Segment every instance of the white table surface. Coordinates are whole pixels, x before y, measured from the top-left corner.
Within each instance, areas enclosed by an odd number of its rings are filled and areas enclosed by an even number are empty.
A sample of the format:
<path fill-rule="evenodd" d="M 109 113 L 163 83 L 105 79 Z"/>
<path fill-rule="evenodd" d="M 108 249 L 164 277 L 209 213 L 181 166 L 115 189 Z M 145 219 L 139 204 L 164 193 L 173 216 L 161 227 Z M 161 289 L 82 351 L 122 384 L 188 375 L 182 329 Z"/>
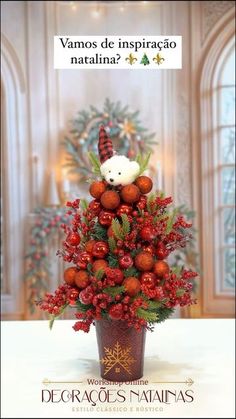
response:
<path fill-rule="evenodd" d="M 120 387 L 109 385 L 105 389 L 124 389 L 125 394 L 129 394 L 130 389 L 142 391 L 147 389 L 179 391 L 192 390 L 194 399 L 193 403 L 173 402 L 166 404 L 157 401 L 153 403 L 141 402 L 110 403 L 109 408 L 114 408 L 113 412 L 104 411 L 109 405 L 100 402 L 94 408 L 88 402 L 48 403 L 41 403 L 42 389 L 70 390 L 79 388 L 81 392 L 94 389 L 99 390 L 100 386 L 96 385 L 92 386 L 87 383 L 88 378 L 99 379 L 99 370 L 97 346 L 94 327 L 89 334 L 73 331 L 72 326 L 75 321 L 67 320 L 55 321 L 53 330 L 49 331 L 47 321 L 2 321 L 2 418 L 49 418 L 126 417 L 133 417 L 212 418 L 234 418 L 234 320 L 224 319 L 171 319 L 155 327 L 155 331 L 147 334 L 145 357 L 144 379 L 149 381 L 147 386 L 132 386 L 124 384 Z M 82 381 L 82 384 L 70 384 L 64 383 L 50 384 L 46 386 L 42 383 L 45 378 L 51 381 Z M 195 383 L 190 387 L 180 383 L 172 383 L 154 384 L 154 382 L 181 382 L 190 377 Z"/>

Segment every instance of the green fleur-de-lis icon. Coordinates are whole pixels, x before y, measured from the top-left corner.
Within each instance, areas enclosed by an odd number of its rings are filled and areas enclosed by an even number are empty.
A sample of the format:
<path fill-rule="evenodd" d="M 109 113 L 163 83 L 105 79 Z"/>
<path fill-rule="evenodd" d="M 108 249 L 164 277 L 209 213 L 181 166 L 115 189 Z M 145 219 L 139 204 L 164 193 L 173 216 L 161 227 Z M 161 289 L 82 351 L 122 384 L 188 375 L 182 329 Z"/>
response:
<path fill-rule="evenodd" d="M 137 59 L 131 52 L 129 55 L 125 60 L 131 65 L 133 65 L 137 60 Z"/>
<path fill-rule="evenodd" d="M 158 52 L 157 55 L 153 58 L 153 62 L 154 60 L 158 65 L 162 64 L 165 60 Z"/>

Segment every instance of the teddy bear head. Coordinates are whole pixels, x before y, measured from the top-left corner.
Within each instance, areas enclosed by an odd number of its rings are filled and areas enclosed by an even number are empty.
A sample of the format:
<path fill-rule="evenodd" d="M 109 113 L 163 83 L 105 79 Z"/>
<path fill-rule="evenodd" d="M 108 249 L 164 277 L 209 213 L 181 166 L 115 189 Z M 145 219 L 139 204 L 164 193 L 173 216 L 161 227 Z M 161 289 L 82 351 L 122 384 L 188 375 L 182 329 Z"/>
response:
<path fill-rule="evenodd" d="M 125 156 L 119 155 L 115 155 L 108 159 L 100 166 L 100 170 L 102 175 L 109 184 L 115 186 L 121 185 L 125 186 L 133 182 L 139 174 L 140 168 L 139 164 L 135 161 L 131 161 Z"/>

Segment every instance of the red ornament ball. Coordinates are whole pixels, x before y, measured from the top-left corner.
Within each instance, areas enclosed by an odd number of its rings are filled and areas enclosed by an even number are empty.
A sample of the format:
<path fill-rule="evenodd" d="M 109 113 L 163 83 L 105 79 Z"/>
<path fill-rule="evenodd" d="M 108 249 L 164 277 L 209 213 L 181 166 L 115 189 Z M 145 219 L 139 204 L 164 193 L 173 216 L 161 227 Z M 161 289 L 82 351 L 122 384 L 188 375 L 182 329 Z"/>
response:
<path fill-rule="evenodd" d="M 88 264 L 92 263 L 92 257 L 89 253 L 85 252 L 82 252 L 78 255 L 76 263 L 78 267 L 82 269 L 86 269 Z"/>
<path fill-rule="evenodd" d="M 99 223 L 103 226 L 110 226 L 116 214 L 110 211 L 106 211 L 102 210 L 99 215 L 98 218 Z"/>
<path fill-rule="evenodd" d="M 148 226 L 146 226 L 142 228 L 140 232 L 140 236 L 142 239 L 142 240 L 151 242 L 151 241 L 155 239 L 156 235 L 156 231 L 154 227 Z"/>
<path fill-rule="evenodd" d="M 89 253 L 93 253 L 92 252 L 93 247 L 96 242 L 95 240 L 90 240 L 86 242 L 85 245 L 85 251 Z"/>
<path fill-rule="evenodd" d="M 117 303 L 117 304 L 112 305 L 109 309 L 108 313 L 110 318 L 113 320 L 120 320 L 122 318 L 123 314 L 123 308 L 121 303 Z"/>
<path fill-rule="evenodd" d="M 95 261 L 94 261 L 92 266 L 92 270 L 95 274 L 98 270 L 103 270 L 105 272 L 106 269 L 108 265 L 108 262 L 103 259 L 99 259 Z"/>
<path fill-rule="evenodd" d="M 121 191 L 121 196 L 124 202 L 129 203 L 133 203 L 139 200 L 140 195 L 140 191 L 138 187 L 136 185 L 132 184 L 131 184 L 123 187 Z"/>
<path fill-rule="evenodd" d="M 105 257 L 108 253 L 109 252 L 109 248 L 107 243 L 103 241 L 98 241 L 97 243 L 96 241 L 92 249 L 92 254 L 93 256 L 101 259 Z"/>
<path fill-rule="evenodd" d="M 124 280 L 123 284 L 125 288 L 126 293 L 131 297 L 133 297 L 138 294 L 141 288 L 141 284 L 139 280 L 135 277 L 128 277 Z"/>
<path fill-rule="evenodd" d="M 94 200 L 90 202 L 88 207 L 90 212 L 94 215 L 98 215 L 101 211 L 102 208 L 100 202 L 98 200 Z"/>
<path fill-rule="evenodd" d="M 87 287 L 89 283 L 89 276 L 86 270 L 81 270 L 77 272 L 75 276 L 75 283 L 77 287 L 83 289 Z"/>
<path fill-rule="evenodd" d="M 152 244 L 148 244 L 150 245 L 142 246 L 142 250 L 145 252 L 147 252 L 151 254 L 153 256 L 155 256 L 155 248 Z"/>
<path fill-rule="evenodd" d="M 150 253 L 141 251 L 135 258 L 135 267 L 141 271 L 150 271 L 153 267 L 154 263 L 154 259 L 152 255 Z"/>
<path fill-rule="evenodd" d="M 127 269 L 133 266 L 133 262 L 134 263 L 132 258 L 129 254 L 125 254 L 125 255 L 119 258 L 119 264 L 122 269 Z"/>
<path fill-rule="evenodd" d="M 115 209 L 119 206 L 120 202 L 120 198 L 118 193 L 112 190 L 107 190 L 109 191 L 104 192 L 101 197 L 101 203 L 103 207 L 109 210 L 111 210 Z"/>
<path fill-rule="evenodd" d="M 97 199 L 100 199 L 102 195 L 106 190 L 106 184 L 102 181 L 94 181 L 90 186 L 89 191 L 91 196 Z"/>
<path fill-rule="evenodd" d="M 158 277 L 162 278 L 164 275 L 169 274 L 170 270 L 169 266 L 166 262 L 162 260 L 159 260 L 155 262 L 154 266 L 153 271 Z"/>
<path fill-rule="evenodd" d="M 75 232 L 70 232 L 72 233 L 69 233 L 66 240 L 71 246 L 75 246 L 79 245 L 81 238 L 80 240 L 80 236 L 79 234 Z"/>
<path fill-rule="evenodd" d="M 139 176 L 134 182 L 135 184 L 139 189 L 142 194 L 146 194 L 150 192 L 152 190 L 153 184 L 152 179 L 146 176 Z"/>
<path fill-rule="evenodd" d="M 64 280 L 68 285 L 73 286 L 75 285 L 75 276 L 78 271 L 76 267 L 71 267 L 67 268 L 64 272 Z"/>
<path fill-rule="evenodd" d="M 123 214 L 129 215 L 132 214 L 133 209 L 131 205 L 123 204 L 122 204 L 117 208 L 116 213 L 119 217 L 120 216 Z"/>
<path fill-rule="evenodd" d="M 155 287 L 156 279 L 156 275 L 152 272 L 146 272 L 141 275 L 141 284 L 146 286 L 148 288 L 153 289 Z"/>
<path fill-rule="evenodd" d="M 121 284 L 123 281 L 124 275 L 122 271 L 120 269 L 116 268 L 112 268 L 108 267 L 105 271 L 107 278 L 113 281 L 117 284 Z"/>

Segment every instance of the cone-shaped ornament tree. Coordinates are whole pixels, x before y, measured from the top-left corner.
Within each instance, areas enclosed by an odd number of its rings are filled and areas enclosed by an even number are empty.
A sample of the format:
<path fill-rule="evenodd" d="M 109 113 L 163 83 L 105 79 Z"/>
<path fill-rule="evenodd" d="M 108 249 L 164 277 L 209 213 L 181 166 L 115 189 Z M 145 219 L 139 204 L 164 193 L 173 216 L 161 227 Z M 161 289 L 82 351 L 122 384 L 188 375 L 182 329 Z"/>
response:
<path fill-rule="evenodd" d="M 69 265 L 64 274 L 64 281 L 54 294 L 46 294 L 44 299 L 38 302 L 39 307 L 51 314 L 51 327 L 55 318 L 61 315 L 68 306 L 74 307 L 77 320 L 73 330 L 88 332 L 92 323 L 96 325 L 102 376 L 110 380 L 123 381 L 141 378 L 143 371 L 145 330 L 152 330 L 154 324 L 167 319 L 173 312 L 176 306 L 186 306 L 195 302 L 191 296 L 192 280 L 197 274 L 190 270 L 170 268 L 167 257 L 179 247 L 184 247 L 191 238 L 187 230 L 192 226 L 172 207 L 172 199 L 161 192 L 152 192 L 153 184 L 150 177 L 143 175 L 148 163 L 148 157 L 138 155 L 135 161 L 114 153 L 111 140 L 106 132 L 105 127 L 100 127 L 98 147 L 100 162 L 96 156 L 90 155 L 97 178 L 90 186 L 91 201 L 87 203 L 83 200 L 78 199 L 73 202 L 68 202 L 68 215 L 71 219 L 70 225 L 62 225 L 65 235 L 62 248 L 58 253 Z"/>

